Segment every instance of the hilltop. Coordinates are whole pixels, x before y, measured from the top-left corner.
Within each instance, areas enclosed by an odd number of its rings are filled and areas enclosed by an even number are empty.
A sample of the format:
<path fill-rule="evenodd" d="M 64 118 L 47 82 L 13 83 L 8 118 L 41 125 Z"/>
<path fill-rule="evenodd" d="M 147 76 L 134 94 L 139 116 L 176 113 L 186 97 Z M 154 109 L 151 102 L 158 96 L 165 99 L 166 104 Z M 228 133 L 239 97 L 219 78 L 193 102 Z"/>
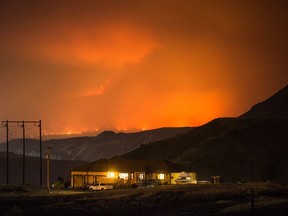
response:
<path fill-rule="evenodd" d="M 249 111 L 245 113 L 240 116 L 242 118 L 283 118 L 288 117 L 288 85 L 282 89 L 272 96 L 266 100 L 262 102 L 258 103 L 252 107 Z"/>
<path fill-rule="evenodd" d="M 273 181 L 288 182 L 288 161 L 287 157 L 288 151 L 288 120 L 287 115 L 288 109 L 281 109 L 287 105 L 288 97 L 287 86 L 265 101 L 255 106 L 249 111 L 238 118 L 219 118 L 185 133 L 180 136 L 157 142 L 152 143 L 141 147 L 125 155 L 126 158 L 152 158 L 165 159 L 182 164 L 196 171 L 199 179 L 208 179 L 213 175 L 220 175 L 223 181 L 231 182 L 240 180 L 245 181 Z"/>

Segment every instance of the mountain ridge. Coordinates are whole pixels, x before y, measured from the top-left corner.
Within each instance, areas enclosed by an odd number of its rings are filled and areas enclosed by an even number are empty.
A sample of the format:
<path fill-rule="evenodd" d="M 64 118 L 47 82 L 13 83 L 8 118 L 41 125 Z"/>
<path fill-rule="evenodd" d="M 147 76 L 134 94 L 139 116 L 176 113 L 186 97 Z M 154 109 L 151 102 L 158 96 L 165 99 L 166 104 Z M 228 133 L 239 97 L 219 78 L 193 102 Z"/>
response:
<path fill-rule="evenodd" d="M 151 142 L 179 135 L 192 129 L 192 127 L 181 127 L 177 128 L 169 127 L 165 127 L 156 129 L 138 132 L 128 133 L 124 133 L 122 132 L 116 133 L 112 131 L 104 131 L 96 136 L 88 137 L 76 137 L 61 139 L 55 139 L 43 141 L 42 145 L 43 151 L 43 155 L 47 147 L 51 147 L 52 151 L 51 158 L 61 160 L 70 160 L 93 161 L 103 158 L 109 158 L 126 153 L 135 149 L 142 145 L 145 145 Z M 26 139 L 26 155 L 38 157 L 39 153 L 39 141 L 32 139 Z M 9 141 L 9 150 L 17 154 L 22 154 L 23 150 L 22 143 L 22 139 L 17 139 Z M 0 146 L 0 151 L 6 151 L 6 143 L 2 143 Z"/>
<path fill-rule="evenodd" d="M 184 165 L 188 168 L 196 170 L 199 179 L 208 179 L 214 175 L 220 175 L 224 181 L 233 182 L 240 180 L 249 181 L 271 181 L 288 182 L 288 161 L 287 157 L 288 151 L 288 122 L 287 113 L 288 109 L 283 109 L 283 112 L 279 112 L 282 106 L 286 106 L 288 101 L 287 86 L 274 95 L 262 102 L 252 107 L 253 108 L 239 117 L 231 118 L 221 118 L 215 119 L 205 124 L 185 133 L 180 136 L 148 144 L 126 154 L 122 157 L 131 158 L 143 158 L 164 159 Z M 270 110 L 266 112 L 265 109 L 269 109 L 269 107 L 274 107 L 273 112 Z M 261 114 L 257 115 L 258 111 Z"/>
<path fill-rule="evenodd" d="M 252 108 L 245 113 L 239 116 L 241 118 L 275 118 L 288 117 L 288 85 L 286 85 L 286 86 L 273 95 L 267 99 L 252 106 Z"/>
<path fill-rule="evenodd" d="M 43 146 L 53 146 L 52 155 L 57 155 L 57 151 L 66 152 L 62 159 L 68 158 L 71 159 L 71 155 L 74 155 L 73 160 L 79 160 L 83 159 L 77 155 L 84 155 L 86 159 L 95 160 L 102 158 L 108 158 L 120 155 L 125 158 L 140 158 L 162 159 L 181 164 L 190 170 L 193 169 L 197 172 L 198 180 L 206 180 L 215 175 L 220 175 L 222 180 L 227 182 L 244 181 L 267 181 L 288 182 L 288 119 L 287 115 L 288 87 L 286 86 L 268 99 L 255 105 L 245 113 L 238 117 L 228 118 L 217 118 L 201 126 L 193 128 L 187 127 L 178 130 L 171 134 L 171 128 L 162 128 L 151 131 L 147 131 L 134 133 L 117 133 L 109 131 L 104 132 L 95 137 L 69 138 L 65 140 L 58 140 L 46 141 Z M 95 148 L 102 149 L 101 156 L 95 153 Z M 69 141 L 69 145 L 62 145 L 61 142 L 66 142 Z M 110 149 L 116 150 L 112 155 L 108 150 Z M 96 144 L 95 139 L 103 140 Z M 22 142 L 18 141 L 21 149 Z M 57 146 L 64 147 L 57 150 Z M 6 148 L 4 143 L 1 148 Z M 164 133 L 164 137 L 158 134 Z M 119 152 L 119 146 L 123 147 Z M 108 139 L 107 143 L 102 141 Z M 37 146 L 37 141 L 33 144 Z"/>

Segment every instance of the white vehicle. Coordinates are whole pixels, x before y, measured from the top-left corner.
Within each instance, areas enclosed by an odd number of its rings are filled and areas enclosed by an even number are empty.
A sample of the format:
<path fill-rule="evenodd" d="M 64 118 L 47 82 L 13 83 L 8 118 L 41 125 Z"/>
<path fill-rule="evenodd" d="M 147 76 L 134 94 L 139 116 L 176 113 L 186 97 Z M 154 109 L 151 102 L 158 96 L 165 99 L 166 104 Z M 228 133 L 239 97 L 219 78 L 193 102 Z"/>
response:
<path fill-rule="evenodd" d="M 196 184 L 197 182 L 196 180 L 192 180 L 192 176 L 188 173 L 184 172 L 181 172 L 175 181 L 177 185 L 178 184 Z"/>
<path fill-rule="evenodd" d="M 113 189 L 113 185 L 104 183 L 96 183 L 98 184 L 91 185 L 89 188 L 90 191 L 99 190 L 109 190 Z"/>

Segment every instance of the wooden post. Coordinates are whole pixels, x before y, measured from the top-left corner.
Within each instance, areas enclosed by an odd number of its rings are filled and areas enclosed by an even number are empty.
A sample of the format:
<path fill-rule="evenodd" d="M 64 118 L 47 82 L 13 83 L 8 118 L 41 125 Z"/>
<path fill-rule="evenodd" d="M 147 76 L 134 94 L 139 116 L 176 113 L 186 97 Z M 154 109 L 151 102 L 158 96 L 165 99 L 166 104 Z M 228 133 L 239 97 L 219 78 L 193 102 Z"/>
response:
<path fill-rule="evenodd" d="M 139 211 L 139 216 L 141 216 L 141 203 L 139 198 L 138 203 L 138 211 L 139 209 L 138 213 Z"/>
<path fill-rule="evenodd" d="M 7 138 L 6 143 L 6 184 L 9 185 L 9 128 L 8 123 L 9 123 L 7 119 L 6 121 L 6 128 L 7 126 L 6 135 Z"/>
<path fill-rule="evenodd" d="M 254 190 L 255 189 L 251 188 L 251 215 L 254 216 Z"/>
<path fill-rule="evenodd" d="M 40 149 L 40 154 L 39 152 L 40 156 L 39 154 L 40 158 L 40 186 L 42 186 L 42 129 L 41 120 L 39 120 L 39 133 Z"/>
<path fill-rule="evenodd" d="M 23 185 L 25 185 L 25 152 L 26 150 L 25 151 L 26 145 L 25 140 L 26 142 L 25 137 L 25 124 L 24 120 L 22 124 L 23 130 Z"/>
<path fill-rule="evenodd" d="M 46 160 L 47 164 L 47 168 L 46 172 L 47 170 L 46 177 L 47 189 L 48 195 L 50 192 L 50 161 L 51 147 L 47 147 Z"/>

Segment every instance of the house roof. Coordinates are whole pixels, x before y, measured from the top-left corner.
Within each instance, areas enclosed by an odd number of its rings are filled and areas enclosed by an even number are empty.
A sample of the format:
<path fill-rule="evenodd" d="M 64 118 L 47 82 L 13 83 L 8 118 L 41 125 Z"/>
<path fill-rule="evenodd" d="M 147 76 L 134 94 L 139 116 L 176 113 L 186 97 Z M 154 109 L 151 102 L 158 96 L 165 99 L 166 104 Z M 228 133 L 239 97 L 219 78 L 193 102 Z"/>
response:
<path fill-rule="evenodd" d="M 184 171 L 184 168 L 181 166 L 168 161 L 160 160 L 156 160 L 130 159 L 126 159 L 119 157 L 114 157 L 116 158 L 108 159 L 101 159 L 97 161 L 78 167 L 72 170 L 73 171 L 96 172 L 106 172 L 110 171 L 127 172 L 138 172 L 136 171 L 143 172 L 179 172 Z"/>

